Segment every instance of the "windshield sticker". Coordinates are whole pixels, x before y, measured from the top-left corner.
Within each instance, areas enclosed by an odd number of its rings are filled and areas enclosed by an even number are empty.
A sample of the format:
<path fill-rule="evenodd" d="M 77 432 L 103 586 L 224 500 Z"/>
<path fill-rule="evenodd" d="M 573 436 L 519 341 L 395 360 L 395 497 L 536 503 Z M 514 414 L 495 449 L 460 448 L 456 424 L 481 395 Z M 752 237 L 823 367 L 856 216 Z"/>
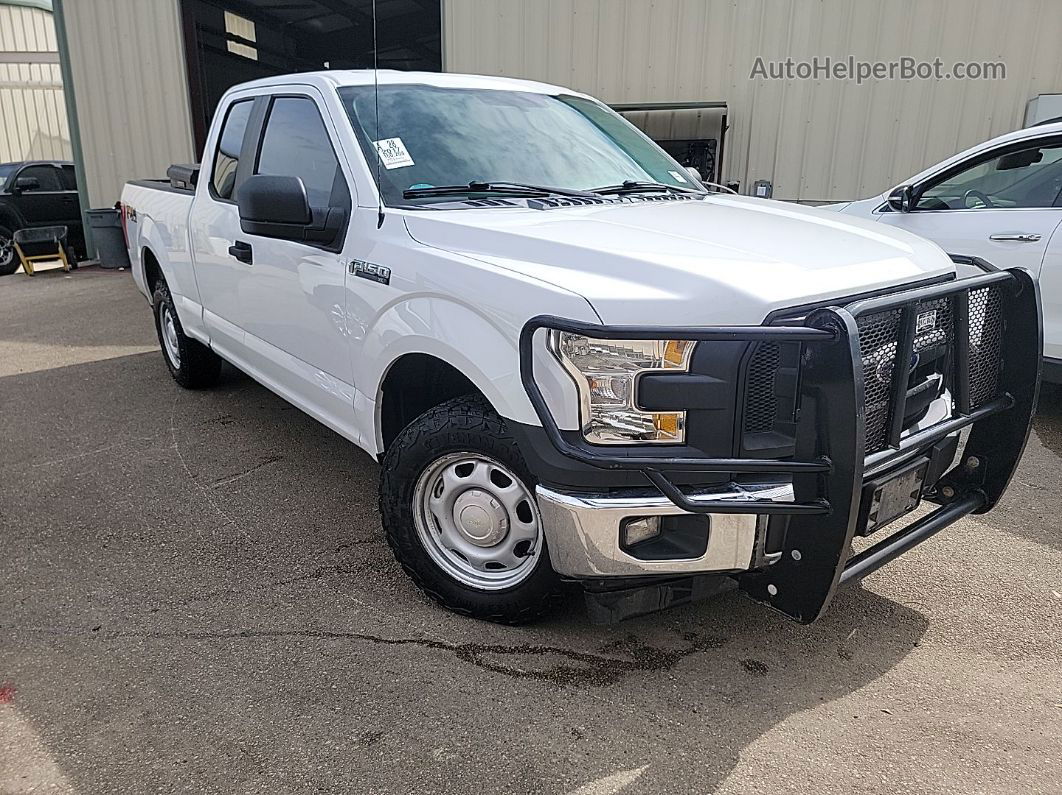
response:
<path fill-rule="evenodd" d="M 669 171 L 668 173 L 676 180 L 681 183 L 686 183 L 688 180 L 679 173 L 675 171 Z"/>
<path fill-rule="evenodd" d="M 380 156 L 381 161 L 385 168 L 389 169 L 412 166 L 414 162 L 404 145 L 400 137 L 394 137 L 373 142 Z"/>

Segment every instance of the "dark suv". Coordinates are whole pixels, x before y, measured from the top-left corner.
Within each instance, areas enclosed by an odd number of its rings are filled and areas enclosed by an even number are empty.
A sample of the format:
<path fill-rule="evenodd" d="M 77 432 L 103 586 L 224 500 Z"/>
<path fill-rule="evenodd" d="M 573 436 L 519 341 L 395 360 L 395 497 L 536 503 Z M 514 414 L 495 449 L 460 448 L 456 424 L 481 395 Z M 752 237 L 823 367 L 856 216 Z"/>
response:
<path fill-rule="evenodd" d="M 61 225 L 68 227 L 68 244 L 79 254 L 84 254 L 84 240 L 74 167 L 72 163 L 65 161 L 26 161 L 0 164 L 0 276 L 12 273 L 20 266 L 11 237 L 17 229 Z"/>

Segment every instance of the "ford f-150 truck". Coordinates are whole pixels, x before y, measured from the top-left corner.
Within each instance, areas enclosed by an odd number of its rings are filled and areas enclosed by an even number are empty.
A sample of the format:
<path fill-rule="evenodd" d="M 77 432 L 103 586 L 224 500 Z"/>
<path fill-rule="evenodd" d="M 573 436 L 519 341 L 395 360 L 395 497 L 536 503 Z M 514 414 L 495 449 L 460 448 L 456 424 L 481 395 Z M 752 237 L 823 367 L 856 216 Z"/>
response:
<path fill-rule="evenodd" d="M 1005 270 L 885 226 L 801 206 L 710 192 L 635 127 L 590 96 L 540 83 L 465 75 L 332 71 L 271 78 L 233 87 L 219 105 L 200 166 L 171 166 L 169 180 L 129 182 L 121 199 L 134 278 L 152 306 L 165 363 L 181 387 L 208 387 L 226 360 L 381 461 L 380 504 L 384 530 L 398 560 L 421 589 L 454 611 L 514 623 L 539 616 L 578 582 L 595 619 L 613 620 L 710 594 L 731 577 L 748 594 L 805 623 L 821 615 L 840 584 L 865 575 L 967 514 L 988 511 L 1000 500 L 1024 447 L 1039 383 L 1041 328 L 1037 289 L 1025 270 Z"/>

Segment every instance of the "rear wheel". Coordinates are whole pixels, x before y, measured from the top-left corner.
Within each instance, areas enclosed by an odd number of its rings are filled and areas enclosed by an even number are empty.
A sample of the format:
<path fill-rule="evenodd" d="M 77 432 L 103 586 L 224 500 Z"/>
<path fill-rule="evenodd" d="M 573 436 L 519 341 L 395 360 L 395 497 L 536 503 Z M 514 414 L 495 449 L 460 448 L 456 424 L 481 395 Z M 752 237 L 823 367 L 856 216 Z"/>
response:
<path fill-rule="evenodd" d="M 523 623 L 548 613 L 559 591 L 559 581 L 550 564 L 544 534 L 534 494 L 534 482 L 504 421 L 480 398 L 467 396 L 454 399 L 424 413 L 403 431 L 388 450 L 381 479 L 381 511 L 388 540 L 397 558 L 414 581 L 431 597 L 449 609 L 478 618 L 506 623 Z"/>
<path fill-rule="evenodd" d="M 4 226 L 0 226 L 0 275 L 9 275 L 14 273 L 20 266 L 20 261 L 14 247 L 13 234 L 12 230 Z"/>
<path fill-rule="evenodd" d="M 180 323 L 172 297 L 165 282 L 160 280 L 153 293 L 153 303 L 156 329 L 166 364 L 175 381 L 183 387 L 190 389 L 198 389 L 212 386 L 218 379 L 221 367 L 221 359 L 206 346 L 186 335 Z"/>

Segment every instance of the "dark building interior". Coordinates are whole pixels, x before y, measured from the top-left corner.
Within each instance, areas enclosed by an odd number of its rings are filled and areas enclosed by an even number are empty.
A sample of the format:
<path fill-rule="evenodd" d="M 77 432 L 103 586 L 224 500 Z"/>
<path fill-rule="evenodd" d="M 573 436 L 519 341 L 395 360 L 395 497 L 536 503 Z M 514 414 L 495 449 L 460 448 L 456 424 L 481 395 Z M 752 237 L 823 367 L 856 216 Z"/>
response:
<path fill-rule="evenodd" d="M 325 69 L 369 68 L 373 67 L 373 0 L 181 0 L 182 21 L 196 148 L 202 150 L 213 112 L 224 91 L 234 84 L 276 74 Z M 441 71 L 441 0 L 375 0 L 376 18 L 375 28 L 379 68 L 433 71 Z"/>

